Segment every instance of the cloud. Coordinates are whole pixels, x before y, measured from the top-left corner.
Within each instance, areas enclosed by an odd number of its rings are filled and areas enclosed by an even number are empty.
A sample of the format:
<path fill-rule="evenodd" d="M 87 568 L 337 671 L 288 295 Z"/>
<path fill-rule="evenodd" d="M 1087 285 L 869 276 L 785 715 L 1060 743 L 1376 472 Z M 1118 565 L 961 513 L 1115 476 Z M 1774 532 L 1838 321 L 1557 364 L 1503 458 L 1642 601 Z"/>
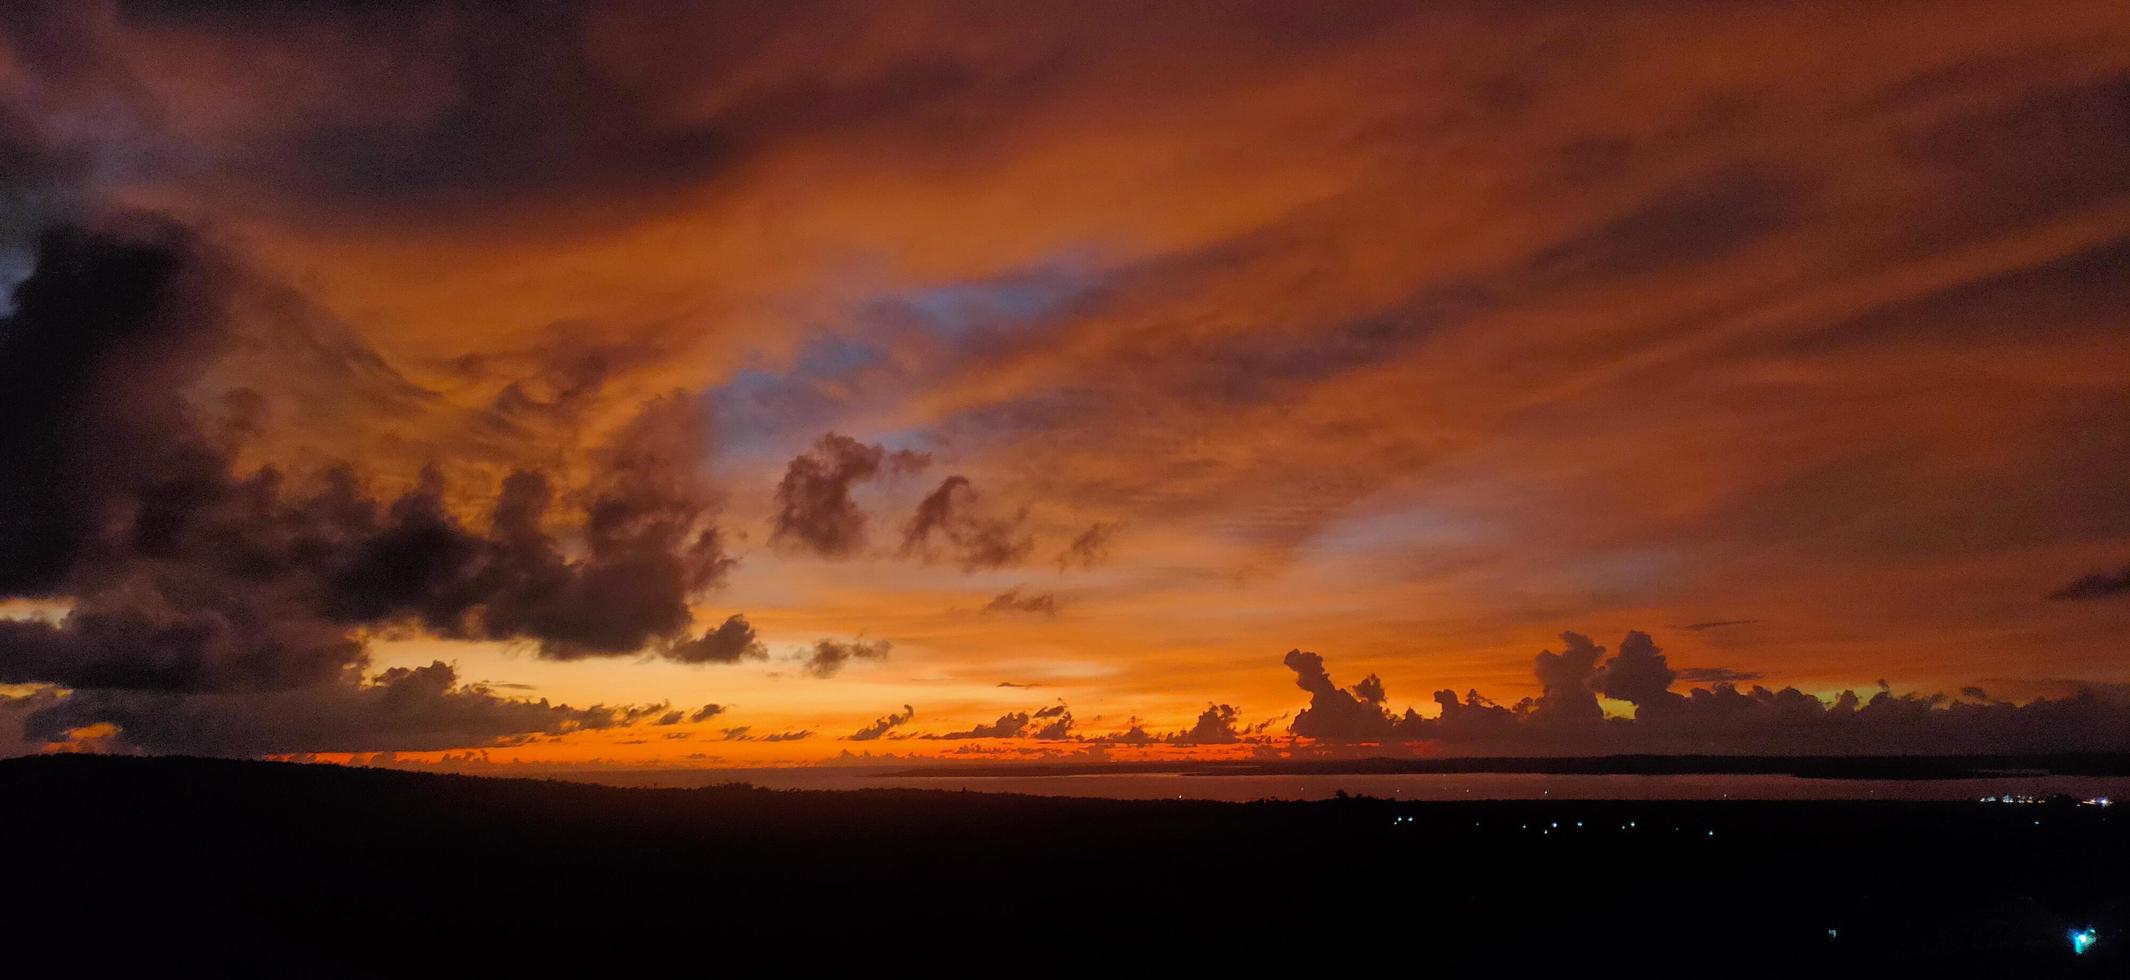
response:
<path fill-rule="evenodd" d="M 1240 741 L 1240 734 L 1237 729 L 1239 711 L 1235 706 L 1224 704 L 1211 704 L 1200 714 L 1192 728 L 1175 734 L 1168 740 L 1177 744 L 1194 745 L 1231 744 Z"/>
<path fill-rule="evenodd" d="M 704 705 L 688 715 L 687 721 L 691 723 L 700 723 L 722 714 L 727 710 L 726 706 L 712 703 Z"/>
<path fill-rule="evenodd" d="M 750 741 L 770 743 L 800 741 L 810 738 L 815 733 L 811 730 L 796 730 L 759 735 L 753 734 L 751 726 L 740 726 L 721 730 L 721 740 L 746 742 Z"/>
<path fill-rule="evenodd" d="M 667 658 L 686 663 L 734 663 L 744 659 L 766 659 L 768 650 L 758 639 L 752 627 L 741 614 L 729 617 L 718 627 L 698 637 L 675 644 L 666 651 Z"/>
<path fill-rule="evenodd" d="M 1440 715 L 1424 718 L 1409 708 L 1400 716 L 1358 693 L 1337 689 L 1315 655 L 1291 651 L 1286 661 L 1313 699 L 1289 726 L 1292 734 L 1327 742 L 1432 742 L 1460 752 L 1560 754 L 1648 753 L 1769 754 L 1982 754 L 2122 751 L 2130 747 L 2130 700 L 2094 688 L 2020 704 L 1990 699 L 1978 689 L 1965 690 L 1959 700 L 1940 694 L 1896 694 L 1883 681 L 1869 698 L 1845 690 L 1829 702 L 1794 688 L 1738 687 L 1729 681 L 1681 692 L 1669 688 L 1678 675 L 1647 633 L 1630 632 L 1610 659 L 1586 635 L 1564 632 L 1564 652 L 1541 654 L 1533 666 L 1545 696 L 1502 706 L 1472 691 L 1460 699 L 1448 689 L 1434 694 Z M 1629 718 L 1592 717 L 1582 706 L 1599 691 L 1635 705 Z"/>
<path fill-rule="evenodd" d="M 50 689 L 39 689 L 20 696 L 0 695 L 0 759 L 39 753 L 47 743 L 44 739 L 32 739 L 27 735 L 27 717 L 57 703 L 63 695 Z"/>
<path fill-rule="evenodd" d="M 544 475 L 519 469 L 502 482 L 485 534 L 465 526 L 446 505 L 447 485 L 434 467 L 386 506 L 365 492 L 354 470 L 335 467 L 304 491 L 270 468 L 239 475 L 227 444 L 204 432 L 191 405 L 180 398 L 230 340 L 225 310 L 243 273 L 198 235 L 165 219 L 132 214 L 92 228 L 60 228 L 42 238 L 35 271 L 17 287 L 15 311 L 0 322 L 0 405 L 14 421 L 0 433 L 0 498 L 0 597 L 67 596 L 72 606 L 61 620 L 0 620 L 0 683 L 58 684 L 75 693 L 41 718 L 117 724 L 130 744 L 240 747 L 283 744 L 274 731 L 222 716 L 252 704 L 312 752 L 369 708 L 413 704 L 485 741 L 498 735 L 481 725 L 522 718 L 533 732 L 593 721 L 494 697 L 483 687 L 454 688 L 435 671 L 363 681 L 364 630 L 409 625 L 449 638 L 534 639 L 539 655 L 559 659 L 635 653 L 646 648 L 690 663 L 734 647 L 674 642 L 691 619 L 690 596 L 719 585 L 732 564 L 709 517 L 713 496 L 698 473 L 706 438 L 699 405 L 683 394 L 654 397 L 592 453 L 575 558 L 567 556 L 544 522 L 552 492 Z M 226 727 L 223 742 L 183 736 L 178 721 Z M 305 703 L 320 713 L 308 726 L 287 709 Z"/>
<path fill-rule="evenodd" d="M 2130 595 L 2130 567 L 2117 574 L 2094 574 L 2085 576 L 2050 594 L 2049 598 L 2053 600 L 2092 600 L 2113 598 L 2119 596 Z"/>
<path fill-rule="evenodd" d="M 1046 741 L 1068 740 L 1073 738 L 1072 730 L 1076 721 L 1068 707 L 1063 702 L 1034 711 L 1031 716 L 1032 730 L 1027 732 L 1027 737 L 1037 740 Z"/>
<path fill-rule="evenodd" d="M 957 475 L 948 477 L 920 503 L 913 517 L 905 524 L 900 554 L 905 557 L 916 555 L 927 561 L 935 560 L 934 534 L 945 540 L 947 550 L 966 572 L 1006 567 L 1020 563 L 1034 548 L 1033 538 L 1021 529 L 1026 517 L 1025 510 L 1007 519 L 980 514 L 978 495 L 967 478 Z"/>
<path fill-rule="evenodd" d="M 1118 525 L 1097 522 L 1076 535 L 1054 559 L 1054 563 L 1061 572 L 1072 569 L 1091 569 L 1107 559 L 1109 542 Z"/>
<path fill-rule="evenodd" d="M 891 713 L 879 718 L 848 736 L 849 740 L 865 741 L 876 740 L 887 734 L 891 730 L 908 723 L 914 716 L 914 709 L 909 705 L 905 705 L 901 713 Z"/>
<path fill-rule="evenodd" d="M 824 434 L 809 451 L 792 459 L 775 492 L 776 509 L 770 543 L 787 551 L 834 559 L 847 558 L 857 554 L 866 544 L 866 515 L 851 497 L 852 488 L 879 475 L 886 455 L 882 446 L 865 444 L 842 434 Z"/>
<path fill-rule="evenodd" d="M 1053 593 L 1024 593 L 1021 587 L 1015 587 L 994 597 L 980 611 L 985 614 L 1028 614 L 1055 617 L 1059 612 L 1059 602 Z"/>
<path fill-rule="evenodd" d="M 1532 715 L 1537 719 L 1574 723 L 1602 718 L 1603 714 L 1597 700 L 1598 663 L 1604 654 L 1604 648 L 1591 642 L 1586 635 L 1565 631 L 1561 636 L 1564 646 L 1563 652 L 1541 651 L 1535 659 L 1534 673 L 1541 686 L 1542 694 Z"/>
<path fill-rule="evenodd" d="M 1741 619 L 1739 620 L 1725 620 L 1694 623 L 1676 627 L 1674 627 L 1685 631 L 1698 632 L 1716 630 L 1734 626 L 1756 624 L 1760 620 L 1750 619 Z"/>
<path fill-rule="evenodd" d="M 27 716 L 26 737 L 45 742 L 62 741 L 69 731 L 99 724 L 117 725 L 125 744 L 148 752 L 226 756 L 324 752 L 423 751 L 513 744 L 533 734 L 555 735 L 620 726 L 641 718 L 646 708 L 574 707 L 498 696 L 482 686 L 458 684 L 454 667 L 439 661 L 424 667 L 395 667 L 359 683 L 319 684 L 272 691 L 196 691 L 79 689 Z"/>
<path fill-rule="evenodd" d="M 1342 690 L 1332 680 L 1320 655 L 1295 649 L 1288 652 L 1283 659 L 1283 664 L 1295 673 L 1297 685 L 1311 695 L 1309 706 L 1296 713 L 1289 729 L 1296 735 L 1329 740 L 1369 740 L 1387 738 L 1399 730 L 1403 721 L 1383 708 L 1384 688 L 1379 678 L 1371 674 L 1351 690 Z"/>
<path fill-rule="evenodd" d="M 834 676 L 855 660 L 884 660 L 892 648 L 892 643 L 886 639 L 868 641 L 861 638 L 845 641 L 823 638 L 815 642 L 812 647 L 800 651 L 801 669 L 815 677 L 824 679 Z"/>
<path fill-rule="evenodd" d="M 975 725 L 966 730 L 950 732 L 942 735 L 925 736 L 929 738 L 956 740 L 995 738 L 1018 738 L 1028 731 L 1032 719 L 1030 711 L 1005 713 L 992 723 Z"/>

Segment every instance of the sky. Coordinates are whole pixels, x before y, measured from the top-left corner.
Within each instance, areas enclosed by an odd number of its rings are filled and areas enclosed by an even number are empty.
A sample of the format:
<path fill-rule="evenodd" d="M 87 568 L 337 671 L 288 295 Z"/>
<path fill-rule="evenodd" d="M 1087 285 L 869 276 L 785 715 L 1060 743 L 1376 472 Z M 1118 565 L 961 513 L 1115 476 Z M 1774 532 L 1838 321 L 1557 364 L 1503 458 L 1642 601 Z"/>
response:
<path fill-rule="evenodd" d="M 0 459 L 0 754 L 73 749 L 448 764 L 737 766 L 936 758 L 1006 760 L 1635 751 L 2018 751 L 2130 747 L 2130 148 L 2130 10 L 2118 2 L 2003 3 L 855 4 L 163 4 L 82 2 L 0 6 Z"/>

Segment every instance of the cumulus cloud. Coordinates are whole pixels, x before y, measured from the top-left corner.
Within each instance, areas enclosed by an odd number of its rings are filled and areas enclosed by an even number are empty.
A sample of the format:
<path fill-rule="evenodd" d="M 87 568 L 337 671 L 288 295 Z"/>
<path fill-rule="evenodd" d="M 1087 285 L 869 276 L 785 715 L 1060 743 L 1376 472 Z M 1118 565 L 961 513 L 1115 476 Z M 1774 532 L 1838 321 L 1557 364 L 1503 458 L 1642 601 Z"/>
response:
<path fill-rule="evenodd" d="M 1060 607 L 1057 597 L 1051 593 L 1026 592 L 1020 587 L 1015 587 L 994 597 L 980 611 L 985 614 L 1027 614 L 1054 617 L 1058 614 Z"/>
<path fill-rule="evenodd" d="M 1192 728 L 1176 734 L 1169 740 L 1178 744 L 1197 745 L 1230 744 L 1240 741 L 1241 735 L 1236 728 L 1240 710 L 1234 706 L 1225 704 L 1211 704 L 1198 717 Z"/>
<path fill-rule="evenodd" d="M 943 543 L 945 552 L 966 571 L 993 569 L 1019 564 L 1034 549 L 1034 539 L 1021 528 L 1027 516 L 1024 510 L 1007 519 L 981 513 L 979 496 L 966 476 L 950 476 L 921 501 L 915 513 L 905 525 L 900 554 L 935 561 L 941 550 L 935 542 Z"/>
<path fill-rule="evenodd" d="M 1387 737 L 1397 730 L 1402 719 L 1392 716 L 1383 706 L 1384 689 L 1380 679 L 1371 674 L 1350 690 L 1340 689 L 1332 679 L 1320 654 L 1294 649 L 1285 654 L 1282 663 L 1296 674 L 1296 684 L 1311 695 L 1309 706 L 1297 712 L 1290 726 L 1292 733 L 1305 737 L 1335 740 L 1369 740 Z"/>
<path fill-rule="evenodd" d="M 1981 689 L 1964 689 L 1960 699 L 1940 694 L 1896 694 L 1883 680 L 1868 698 L 1847 690 L 1828 701 L 1794 688 L 1740 687 L 1728 681 L 1678 692 L 1670 687 L 1684 672 L 1673 669 L 1649 635 L 1630 631 L 1612 657 L 1582 634 L 1564 632 L 1562 652 L 1544 651 L 1533 663 L 1543 695 L 1503 706 L 1472 690 L 1461 698 L 1449 690 L 1435 692 L 1439 715 L 1425 718 L 1409 707 L 1400 715 L 1383 706 L 1381 682 L 1366 681 L 1347 691 L 1336 687 L 1317 655 L 1290 651 L 1285 661 L 1312 700 L 1290 723 L 1291 734 L 1329 742 L 1435 741 L 1459 751 L 1582 754 L 1614 752 L 1778 754 L 2032 753 L 2130 750 L 2130 700 L 2087 686 L 2063 698 L 2038 698 L 2023 704 L 1989 698 Z M 1632 717 L 1612 718 L 1591 712 L 1598 693 L 1633 704 Z"/>
<path fill-rule="evenodd" d="M 848 736 L 849 740 L 867 741 L 876 740 L 884 736 L 891 730 L 908 723 L 914 716 L 914 708 L 906 704 L 901 713 L 890 713 L 877 719 Z"/>
<path fill-rule="evenodd" d="M 363 680 L 363 630 L 409 625 L 443 637 L 533 641 L 539 655 L 561 659 L 652 651 L 684 662 L 719 662 L 751 654 L 751 633 L 738 618 L 702 640 L 680 643 L 693 595 L 718 586 L 733 564 L 711 519 L 714 497 L 699 473 L 708 438 L 701 406 L 687 395 L 655 397 L 593 453 L 580 516 L 567 543 L 547 526 L 552 491 L 544 474 L 519 469 L 501 483 L 484 532 L 464 525 L 446 503 L 449 488 L 434 468 L 387 504 L 371 496 L 352 468 L 333 468 L 304 490 L 271 468 L 239 474 L 224 436 L 208 433 L 184 394 L 230 341 L 224 306 L 243 272 L 196 233 L 160 217 L 129 215 L 92 227 L 60 227 L 42 238 L 34 272 L 15 289 L 15 310 L 0 321 L 0 409 L 12 420 L 0 435 L 0 598 L 65 596 L 72 604 L 61 620 L 0 620 L 0 683 L 56 684 L 76 693 L 42 718 L 118 724 L 132 744 L 236 748 L 296 741 L 316 750 L 368 708 L 410 705 L 464 721 L 475 737 L 503 719 L 525 719 L 529 731 L 550 731 L 557 716 L 494 697 L 487 688 L 438 685 L 436 672 Z M 229 720 L 224 742 L 185 741 L 176 722 L 208 724 L 262 695 L 262 717 L 295 726 L 294 705 L 312 703 L 318 719 L 286 737 Z"/>
<path fill-rule="evenodd" d="M 753 628 L 741 614 L 728 617 L 720 626 L 697 637 L 674 644 L 666 652 L 667 658 L 686 663 L 734 663 L 744 659 L 766 659 L 768 650 L 758 639 Z"/>
<path fill-rule="evenodd" d="M 884 660 L 892 649 L 892 643 L 886 639 L 874 640 L 856 639 L 845 641 L 824 638 L 798 653 L 801 669 L 817 678 L 829 678 L 840 672 L 851 662 L 861 660 Z"/>
<path fill-rule="evenodd" d="M 772 519 L 771 544 L 785 550 L 834 559 L 849 558 L 863 549 L 867 540 L 867 516 L 851 496 L 854 487 L 879 475 L 887 452 L 878 444 L 866 444 L 835 432 L 823 435 L 809 451 L 792 459 L 775 492 L 776 512 Z"/>
<path fill-rule="evenodd" d="M 1598 664 L 1606 651 L 1581 633 L 1565 632 L 1561 636 L 1564 646 L 1562 652 L 1542 651 L 1535 658 L 1534 673 L 1543 691 L 1532 717 L 1545 721 L 1580 722 L 1601 718 L 1603 714 L 1597 700 Z"/>

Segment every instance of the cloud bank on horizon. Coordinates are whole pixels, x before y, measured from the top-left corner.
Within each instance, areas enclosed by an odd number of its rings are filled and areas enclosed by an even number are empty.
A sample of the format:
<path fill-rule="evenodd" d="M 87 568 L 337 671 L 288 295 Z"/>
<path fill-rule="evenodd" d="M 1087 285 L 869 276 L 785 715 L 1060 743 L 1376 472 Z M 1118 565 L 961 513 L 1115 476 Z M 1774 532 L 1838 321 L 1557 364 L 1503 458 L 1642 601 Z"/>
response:
<path fill-rule="evenodd" d="M 463 751 L 534 762 L 827 759 L 852 739 L 934 751 L 1234 753 L 1417 743 L 1453 751 L 1917 751 L 1941 747 L 2118 748 L 2130 591 L 2130 329 L 2130 12 L 2108 0 L 2062 4 L 2048 18 L 1981 2 L 1715 10 L 1654 3 L 1518 8 L 1458 3 L 1012 9 L 959 3 L 782 7 L 429 4 L 230 8 L 113 0 L 0 8 L 0 753 L 55 746 L 240 755 Z M 1575 633 L 1531 660 L 1565 622 L 1629 637 L 1611 653 Z M 1363 679 L 1343 688 L 1308 649 L 1336 651 Z M 1428 703 L 1394 712 L 1387 691 L 1442 687 Z M 1669 622 L 1669 657 L 1634 628 Z"/>

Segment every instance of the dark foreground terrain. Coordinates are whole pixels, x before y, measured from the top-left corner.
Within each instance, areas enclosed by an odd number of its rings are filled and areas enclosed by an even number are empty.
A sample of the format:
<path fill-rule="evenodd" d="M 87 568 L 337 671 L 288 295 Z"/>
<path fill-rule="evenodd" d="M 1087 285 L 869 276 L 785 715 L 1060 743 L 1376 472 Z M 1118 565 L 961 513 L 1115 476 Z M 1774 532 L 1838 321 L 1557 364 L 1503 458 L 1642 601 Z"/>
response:
<path fill-rule="evenodd" d="M 786 792 L 737 787 L 661 790 L 208 760 L 47 757 L 0 762 L 2 975 L 819 975 L 836 967 L 933 975 L 1187 972 L 1442 975 L 1540 975 L 1568 965 L 1587 975 L 2121 976 L 2130 956 L 2130 835 L 2118 810 L 2071 804 L 1506 802 L 1415 804 L 1363 799 L 1302 803 L 1125 802 L 924 791 Z M 2092 926 L 2099 942 L 2075 957 L 2068 931 Z"/>

